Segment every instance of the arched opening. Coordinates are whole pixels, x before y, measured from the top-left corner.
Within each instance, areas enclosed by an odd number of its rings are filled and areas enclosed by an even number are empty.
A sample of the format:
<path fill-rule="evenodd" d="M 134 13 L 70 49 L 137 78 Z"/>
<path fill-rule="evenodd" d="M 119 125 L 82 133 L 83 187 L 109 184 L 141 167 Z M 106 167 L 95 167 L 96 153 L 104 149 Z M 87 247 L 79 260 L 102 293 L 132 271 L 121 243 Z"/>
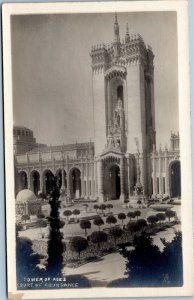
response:
<path fill-rule="evenodd" d="M 70 172 L 70 179 L 69 177 L 70 185 L 70 195 L 71 199 L 79 199 L 81 196 L 81 173 L 79 169 L 75 168 L 73 168 Z"/>
<path fill-rule="evenodd" d="M 123 86 L 121 85 L 119 85 L 117 89 L 117 99 L 121 99 L 123 102 Z"/>
<path fill-rule="evenodd" d="M 180 161 L 176 161 L 172 163 L 171 164 L 169 169 L 170 189 L 170 196 L 173 197 L 180 197 L 181 195 L 181 172 Z"/>
<path fill-rule="evenodd" d="M 62 188 L 68 189 L 67 188 L 67 181 L 66 174 L 65 170 L 63 170 L 59 169 L 56 173 L 55 179 L 56 181 L 56 185 L 59 190 Z M 64 173 L 62 177 L 62 172 L 64 172 Z M 62 180 L 64 180 L 64 181 L 63 183 Z M 64 179 L 63 178 L 64 175 Z"/>
<path fill-rule="evenodd" d="M 120 198 L 121 191 L 120 188 L 120 169 L 118 165 L 114 164 L 108 170 L 107 178 L 108 180 L 106 186 L 106 193 L 109 201 L 110 200 L 115 200 Z"/>
<path fill-rule="evenodd" d="M 43 194 L 46 196 L 53 190 L 54 186 L 55 178 L 53 174 L 50 170 L 45 170 L 43 174 Z"/>
<path fill-rule="evenodd" d="M 59 190 L 61 189 L 62 183 L 62 172 L 60 168 L 56 173 L 55 179 L 56 181 L 56 185 Z"/>
<path fill-rule="evenodd" d="M 40 175 L 37 171 L 33 170 L 35 171 L 32 171 L 31 176 L 31 186 L 33 191 L 36 196 L 38 195 L 38 191 L 40 191 Z"/>
<path fill-rule="evenodd" d="M 27 173 L 25 171 L 21 171 L 19 174 L 19 190 L 27 189 L 28 188 L 28 184 Z"/>

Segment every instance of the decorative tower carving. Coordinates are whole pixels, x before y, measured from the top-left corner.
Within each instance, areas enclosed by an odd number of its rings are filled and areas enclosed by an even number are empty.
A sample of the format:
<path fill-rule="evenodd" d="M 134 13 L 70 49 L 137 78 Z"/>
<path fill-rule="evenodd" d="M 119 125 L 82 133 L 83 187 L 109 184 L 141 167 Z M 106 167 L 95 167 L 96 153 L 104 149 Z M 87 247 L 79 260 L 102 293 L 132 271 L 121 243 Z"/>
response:
<path fill-rule="evenodd" d="M 126 29 L 125 42 L 126 43 L 130 42 L 129 30 L 128 23 L 126 25 Z"/>
<path fill-rule="evenodd" d="M 118 59 L 120 55 L 120 41 L 119 30 L 119 26 L 117 18 L 117 14 L 115 12 L 115 16 L 114 31 L 114 44 L 113 42 L 114 50 L 114 59 Z"/>

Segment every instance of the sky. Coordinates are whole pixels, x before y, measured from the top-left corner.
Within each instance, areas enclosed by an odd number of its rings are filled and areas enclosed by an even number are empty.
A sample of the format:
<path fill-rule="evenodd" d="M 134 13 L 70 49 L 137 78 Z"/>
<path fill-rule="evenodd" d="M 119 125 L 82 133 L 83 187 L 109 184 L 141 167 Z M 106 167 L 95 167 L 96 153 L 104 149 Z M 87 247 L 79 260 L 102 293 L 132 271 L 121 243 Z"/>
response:
<path fill-rule="evenodd" d="M 11 25 L 13 96 L 13 112 L 14 124 L 32 129 L 38 142 L 53 145 L 65 144 L 77 142 L 87 142 L 94 137 L 92 97 L 92 76 L 90 52 L 93 45 L 113 42 L 114 33 L 113 29 L 114 21 L 114 13 L 99 14 L 22 15 L 12 16 Z M 120 39 L 124 39 L 127 21 L 130 33 L 140 33 L 145 43 L 151 45 L 155 56 L 154 63 L 155 104 L 155 111 L 157 146 L 161 143 L 163 147 L 167 144 L 169 145 L 170 133 L 178 131 L 178 109 L 177 40 L 176 13 L 172 12 L 161 12 L 141 13 L 117 13 L 120 30 Z"/>

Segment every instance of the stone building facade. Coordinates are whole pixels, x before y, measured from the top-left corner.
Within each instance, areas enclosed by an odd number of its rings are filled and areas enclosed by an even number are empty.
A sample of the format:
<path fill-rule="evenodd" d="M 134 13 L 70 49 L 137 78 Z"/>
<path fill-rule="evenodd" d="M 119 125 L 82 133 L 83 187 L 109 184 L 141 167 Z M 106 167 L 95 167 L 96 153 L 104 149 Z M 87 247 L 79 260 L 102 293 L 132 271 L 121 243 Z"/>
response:
<path fill-rule="evenodd" d="M 114 41 L 109 45 L 99 45 L 93 46 L 91 51 L 93 100 L 94 112 L 94 142 L 70 145 L 63 145 L 50 147 L 42 146 L 27 142 L 25 154 L 21 153 L 19 146 L 15 148 L 16 193 L 23 188 L 32 189 L 36 194 L 40 190 L 47 194 L 52 187 L 53 177 L 56 176 L 58 187 L 64 189 L 69 198 L 78 198 L 97 199 L 101 202 L 113 199 L 119 199 L 123 201 L 128 198 L 133 197 L 134 193 L 139 192 L 148 197 L 161 197 L 169 195 L 173 197 L 180 196 L 180 179 L 179 134 L 171 134 L 171 144 L 170 148 L 156 150 L 154 83 L 154 55 L 150 46 L 146 47 L 142 37 L 138 34 L 130 34 L 127 26 L 124 42 L 120 42 L 119 26 L 116 14 L 115 16 L 114 29 Z M 32 139 L 33 134 L 30 130 Z"/>

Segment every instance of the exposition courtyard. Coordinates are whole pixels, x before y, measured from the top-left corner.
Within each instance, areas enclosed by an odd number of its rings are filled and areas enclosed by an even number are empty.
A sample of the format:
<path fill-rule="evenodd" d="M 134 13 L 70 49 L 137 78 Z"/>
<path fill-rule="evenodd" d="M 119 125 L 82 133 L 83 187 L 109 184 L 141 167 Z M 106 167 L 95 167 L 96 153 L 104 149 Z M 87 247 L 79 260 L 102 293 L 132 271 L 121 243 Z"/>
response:
<path fill-rule="evenodd" d="M 141 269 L 143 267 L 142 257 L 146 256 L 146 264 L 150 264 L 150 258 L 156 265 L 155 257 L 152 252 L 153 248 L 160 255 L 165 252 L 165 248 L 173 247 L 170 252 L 175 263 L 180 267 L 181 261 L 177 263 L 175 251 L 179 251 L 177 244 L 181 247 L 181 199 L 146 199 L 138 200 L 135 205 L 127 201 L 114 200 L 101 203 L 83 199 L 76 200 L 67 206 L 66 201 L 61 200 L 59 193 L 55 200 L 52 197 L 44 199 L 39 196 L 36 200 L 33 200 L 33 207 L 37 207 L 32 214 L 26 214 L 26 210 L 23 214 L 17 216 L 17 242 L 22 243 L 22 253 L 20 245 L 18 255 L 22 255 L 22 265 L 24 268 L 25 262 L 25 245 L 28 244 L 28 250 L 26 258 L 26 263 L 28 266 L 28 276 L 43 276 L 44 273 L 50 276 L 80 276 L 86 278 L 91 286 L 107 286 L 112 282 L 116 281 L 130 277 L 126 271 L 127 267 L 128 257 L 133 257 L 135 251 L 141 246 L 141 255 L 137 260 L 140 264 L 139 275 L 141 278 Z M 20 280 L 26 274 L 22 270 L 21 266 L 17 266 Z M 163 279 L 163 285 L 173 285 L 169 277 L 169 280 Z M 158 260 L 164 264 L 169 263 L 169 257 L 166 262 L 159 255 Z M 150 265 L 150 278 L 152 278 L 152 266 Z M 23 194 L 24 193 L 32 192 L 28 190 L 22 190 Z M 157 272 L 155 272 L 155 276 L 157 279 Z M 136 282 L 132 280 L 132 285 Z M 166 274 L 162 275 L 165 279 Z M 151 284 L 155 284 L 154 280 Z M 57 286 L 54 284 L 53 288 Z M 25 287 L 21 285 L 20 288 Z"/>

